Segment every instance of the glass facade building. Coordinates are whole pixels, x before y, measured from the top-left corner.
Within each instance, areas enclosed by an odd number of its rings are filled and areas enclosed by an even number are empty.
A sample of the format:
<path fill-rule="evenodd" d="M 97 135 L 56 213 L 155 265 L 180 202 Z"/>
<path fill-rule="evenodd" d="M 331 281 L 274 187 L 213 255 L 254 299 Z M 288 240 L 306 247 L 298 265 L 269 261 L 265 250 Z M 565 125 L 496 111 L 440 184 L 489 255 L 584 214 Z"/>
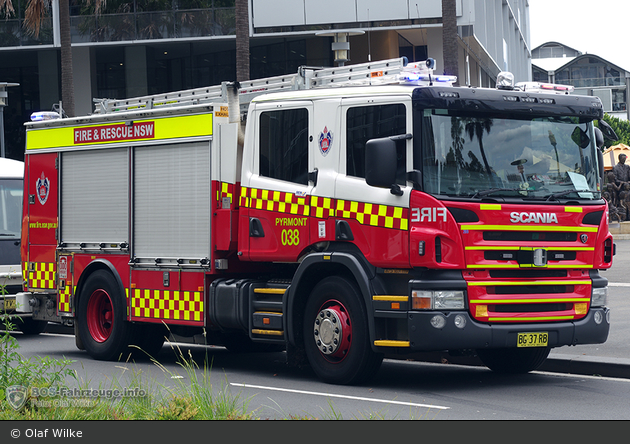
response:
<path fill-rule="evenodd" d="M 77 0 L 69 0 L 76 116 L 93 112 L 93 98 L 118 99 L 219 84 L 236 79 L 235 22 L 235 0 L 108 0 L 98 13 L 91 4 Z M 437 60 L 437 73 L 442 71 L 442 1 L 374 0 L 249 0 L 250 75 L 252 79 L 297 72 L 299 66 L 334 66 L 336 62 L 331 46 L 336 34 L 343 35 L 347 33 L 350 47 L 348 64 L 406 56 L 411 61 L 419 61 L 431 57 Z M 24 124 L 32 112 L 49 110 L 61 100 L 61 73 L 59 25 L 59 0 L 52 0 L 37 37 L 24 28 L 25 10 L 29 0 L 12 0 L 15 14 L 0 13 L 0 81 L 20 83 L 9 91 L 9 104 L 4 113 L 8 157 L 22 160 L 24 147 Z M 475 86 L 493 86 L 498 72 L 511 70 L 518 81 L 529 81 L 532 72 L 529 43 L 529 13 L 527 0 L 456 0 L 460 83 Z"/>
<path fill-rule="evenodd" d="M 630 73 L 621 68 L 594 54 L 584 54 L 560 43 L 554 42 L 548 42 L 532 50 L 532 77 L 533 81 L 550 82 L 575 86 L 575 94 L 598 96 L 602 100 L 604 111 L 618 118 L 628 120 L 630 109 L 628 105 L 628 92 Z"/>

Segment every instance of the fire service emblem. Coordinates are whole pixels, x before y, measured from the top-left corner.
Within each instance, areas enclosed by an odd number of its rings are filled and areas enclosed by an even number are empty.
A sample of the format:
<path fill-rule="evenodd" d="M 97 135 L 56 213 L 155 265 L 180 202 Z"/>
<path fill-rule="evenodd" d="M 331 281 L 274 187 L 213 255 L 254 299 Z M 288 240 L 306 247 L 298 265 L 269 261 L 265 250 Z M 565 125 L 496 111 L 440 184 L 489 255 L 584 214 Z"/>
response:
<path fill-rule="evenodd" d="M 321 152 L 323 156 L 325 156 L 329 153 L 332 142 L 332 133 L 328 130 L 326 126 L 325 126 L 324 130 L 320 133 L 319 138 L 319 142 L 320 152 Z"/>
<path fill-rule="evenodd" d="M 42 173 L 41 177 L 37 179 L 36 186 L 36 192 L 39 202 L 43 205 L 45 204 L 48 198 L 50 189 L 50 184 L 49 179 L 44 176 L 44 173 Z"/>

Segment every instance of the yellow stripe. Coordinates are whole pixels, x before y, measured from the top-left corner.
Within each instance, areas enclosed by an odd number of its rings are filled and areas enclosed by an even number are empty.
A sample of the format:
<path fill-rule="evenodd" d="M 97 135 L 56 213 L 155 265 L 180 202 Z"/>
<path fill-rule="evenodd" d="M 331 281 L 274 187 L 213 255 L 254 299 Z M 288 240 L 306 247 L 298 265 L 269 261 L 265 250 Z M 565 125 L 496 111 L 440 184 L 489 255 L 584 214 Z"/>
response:
<path fill-rule="evenodd" d="M 466 246 L 464 250 L 471 251 L 516 251 L 525 249 L 530 250 L 538 249 L 539 247 L 530 247 L 508 246 Z M 548 251 L 594 251 L 594 247 L 540 247 Z"/>
<path fill-rule="evenodd" d="M 581 207 L 565 207 L 565 212 L 580 213 L 584 212 L 583 211 L 583 208 Z"/>
<path fill-rule="evenodd" d="M 502 208 L 500 204 L 480 204 L 480 210 L 501 210 L 501 208 Z"/>
<path fill-rule="evenodd" d="M 467 265 L 467 268 L 474 268 L 478 269 L 491 268 L 518 268 L 521 266 L 518 264 L 489 264 L 483 265 L 475 264 L 473 265 Z M 540 267 L 543 268 L 545 267 Z"/>
<path fill-rule="evenodd" d="M 409 297 L 407 296 L 400 296 L 380 295 L 376 295 L 372 297 L 374 301 L 383 301 L 400 302 L 404 302 L 408 301 Z"/>
<path fill-rule="evenodd" d="M 284 332 L 282 331 L 272 330 L 252 329 L 252 333 L 254 334 L 265 335 L 271 335 L 280 336 L 284 334 Z"/>
<path fill-rule="evenodd" d="M 532 303 L 541 303 L 564 302 L 586 302 L 590 301 L 590 298 L 540 298 L 538 299 L 487 299 L 477 299 L 469 301 L 475 304 L 503 304 Z"/>
<path fill-rule="evenodd" d="M 134 121 L 136 123 L 155 121 L 154 136 L 151 140 L 159 140 L 212 135 L 212 114 L 200 114 L 196 115 L 162 118 Z M 27 130 L 27 138 L 26 149 L 31 150 L 51 148 L 70 147 L 75 146 L 74 139 L 74 129 L 83 128 L 102 127 L 122 124 L 125 121 L 113 122 L 106 122 L 96 121 L 90 124 L 74 127 L 31 129 Z M 125 140 L 84 143 L 75 145 L 99 145 L 125 142 Z"/>
<path fill-rule="evenodd" d="M 534 225 L 462 225 L 460 230 L 480 231 L 478 230 L 509 231 L 556 231 L 579 232 L 598 232 L 598 227 L 580 227 L 558 226 Z"/>
<path fill-rule="evenodd" d="M 554 268 L 558 269 L 571 268 L 583 268 L 588 269 L 593 268 L 593 265 L 581 264 L 573 264 L 569 265 L 563 264 L 555 264 L 553 265 L 546 265 L 546 269 L 547 268 Z M 540 268 L 545 268 L 545 267 L 537 267 Z"/>
<path fill-rule="evenodd" d="M 576 318 L 573 316 L 551 316 L 547 317 L 492 317 L 487 320 L 491 322 L 494 321 L 532 321 L 555 320 L 570 320 Z"/>
<path fill-rule="evenodd" d="M 517 246 L 468 246 L 464 248 L 466 249 L 464 250 L 476 251 L 493 251 L 497 250 L 502 251 L 500 250 L 513 251 L 517 251 L 521 249 L 521 247 Z"/>
<path fill-rule="evenodd" d="M 276 288 L 255 288 L 253 293 L 268 294 L 284 294 L 286 290 L 287 289 Z"/>
<path fill-rule="evenodd" d="M 508 286 L 531 285 L 591 285 L 591 280 L 585 280 L 583 281 L 491 281 L 469 282 L 468 283 L 469 286 Z"/>
<path fill-rule="evenodd" d="M 410 343 L 409 341 L 389 340 L 375 340 L 374 343 L 375 346 L 392 347 L 410 347 Z"/>

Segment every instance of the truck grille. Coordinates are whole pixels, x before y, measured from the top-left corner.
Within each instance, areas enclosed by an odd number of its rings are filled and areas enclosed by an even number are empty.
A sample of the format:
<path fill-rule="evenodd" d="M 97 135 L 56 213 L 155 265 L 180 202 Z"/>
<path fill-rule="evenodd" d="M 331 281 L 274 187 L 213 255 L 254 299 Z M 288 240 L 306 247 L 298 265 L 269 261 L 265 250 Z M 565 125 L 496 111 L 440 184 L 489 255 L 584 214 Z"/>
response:
<path fill-rule="evenodd" d="M 588 275 L 575 279 L 566 278 L 562 280 L 550 278 L 538 278 L 525 280 L 517 279 L 492 279 L 490 273 L 479 271 L 475 273 L 469 273 L 468 288 L 469 306 L 471 314 L 475 319 L 481 322 L 492 323 L 509 322 L 513 323 L 524 322 L 540 322 L 569 321 L 583 318 L 587 313 L 590 303 L 591 289 L 592 283 Z"/>

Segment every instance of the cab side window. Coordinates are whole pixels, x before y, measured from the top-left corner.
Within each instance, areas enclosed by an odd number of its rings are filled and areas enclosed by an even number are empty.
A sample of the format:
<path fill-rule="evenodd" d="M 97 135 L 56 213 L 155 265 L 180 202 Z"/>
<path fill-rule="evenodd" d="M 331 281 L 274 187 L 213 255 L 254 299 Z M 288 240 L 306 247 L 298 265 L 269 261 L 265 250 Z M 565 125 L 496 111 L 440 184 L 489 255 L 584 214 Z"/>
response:
<path fill-rule="evenodd" d="M 260 167 L 259 174 L 265 177 L 307 185 L 308 181 L 308 109 L 289 109 L 285 110 L 269 111 L 261 113 L 260 117 L 259 162 Z"/>
<path fill-rule="evenodd" d="M 384 105 L 362 106 L 349 108 L 347 112 L 347 122 L 346 145 L 347 149 L 346 162 L 346 175 L 351 176 L 365 178 L 365 145 L 368 140 L 406 134 L 406 109 L 404 104 L 386 104 Z M 404 141 L 398 141 L 397 146 L 397 158 L 398 166 L 397 183 L 404 184 L 406 172 L 406 150 Z"/>

